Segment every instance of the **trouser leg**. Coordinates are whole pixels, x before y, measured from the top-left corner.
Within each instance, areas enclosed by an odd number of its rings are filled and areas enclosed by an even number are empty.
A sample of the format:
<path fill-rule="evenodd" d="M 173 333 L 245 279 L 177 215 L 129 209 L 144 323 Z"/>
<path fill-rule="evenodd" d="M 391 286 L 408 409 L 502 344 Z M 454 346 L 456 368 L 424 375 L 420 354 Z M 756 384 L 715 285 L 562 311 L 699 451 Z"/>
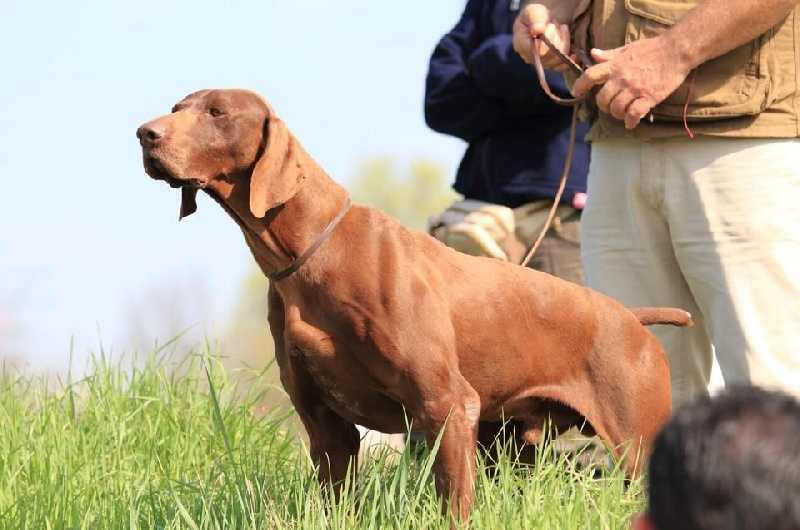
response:
<path fill-rule="evenodd" d="M 691 328 L 675 328 L 659 326 L 651 328 L 665 349 L 670 363 L 673 403 L 679 405 L 706 392 L 712 364 L 712 349 L 703 316 L 684 277 L 672 248 L 670 232 L 663 208 L 663 169 L 665 161 L 658 153 L 649 152 L 649 146 L 635 140 L 613 140 L 593 143 L 592 164 L 589 177 L 588 203 L 583 215 L 582 232 L 582 253 L 587 285 L 616 299 L 628 307 L 647 306 L 665 306 L 682 308 L 692 313 L 697 324 Z"/>
<path fill-rule="evenodd" d="M 584 283 L 583 267 L 581 262 L 580 239 L 581 212 L 573 209 L 561 207 L 552 227 L 548 231 L 539 248 L 529 264 L 532 268 L 551 274 L 565 280 L 580 284 Z M 538 236 L 538 232 L 534 235 L 522 238 L 526 248 L 530 247 Z M 519 237 L 521 231 L 518 228 L 517 233 Z"/>
<path fill-rule="evenodd" d="M 793 140 L 762 140 L 701 138 L 694 141 L 663 142 L 670 178 L 666 194 L 673 245 L 682 270 L 706 318 L 725 383 L 754 383 L 800 395 L 800 209 L 796 203 L 800 193 L 800 142 Z"/>

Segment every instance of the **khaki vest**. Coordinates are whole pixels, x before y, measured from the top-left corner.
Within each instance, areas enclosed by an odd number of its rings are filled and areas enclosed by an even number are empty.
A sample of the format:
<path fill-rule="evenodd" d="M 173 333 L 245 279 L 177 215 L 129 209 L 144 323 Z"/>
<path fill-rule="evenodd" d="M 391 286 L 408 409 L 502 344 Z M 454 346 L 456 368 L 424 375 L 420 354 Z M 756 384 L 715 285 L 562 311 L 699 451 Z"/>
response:
<path fill-rule="evenodd" d="M 694 133 L 718 136 L 781 138 L 800 137 L 800 50 L 800 7 L 794 9 L 784 21 L 753 41 L 698 67 L 685 83 L 653 111 L 653 124 L 646 119 L 633 131 L 626 131 L 622 122 L 602 113 L 595 121 L 591 134 L 592 140 L 629 136 L 643 139 L 686 135 L 682 122 L 684 107 L 688 99 L 688 115 L 690 127 Z M 653 37 L 666 30 L 703 0 L 583 0 L 575 17 L 575 43 L 577 47 L 613 49 L 639 39 Z"/>

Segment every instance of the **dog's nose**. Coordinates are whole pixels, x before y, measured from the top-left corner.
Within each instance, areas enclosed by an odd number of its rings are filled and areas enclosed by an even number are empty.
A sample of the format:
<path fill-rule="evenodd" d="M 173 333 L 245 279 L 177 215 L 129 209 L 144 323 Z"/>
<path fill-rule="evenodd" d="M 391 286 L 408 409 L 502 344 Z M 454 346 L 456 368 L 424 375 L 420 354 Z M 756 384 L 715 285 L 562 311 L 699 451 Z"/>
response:
<path fill-rule="evenodd" d="M 142 146 L 154 146 L 164 135 L 164 130 L 153 123 L 149 123 L 139 127 L 137 130 L 136 135 Z"/>

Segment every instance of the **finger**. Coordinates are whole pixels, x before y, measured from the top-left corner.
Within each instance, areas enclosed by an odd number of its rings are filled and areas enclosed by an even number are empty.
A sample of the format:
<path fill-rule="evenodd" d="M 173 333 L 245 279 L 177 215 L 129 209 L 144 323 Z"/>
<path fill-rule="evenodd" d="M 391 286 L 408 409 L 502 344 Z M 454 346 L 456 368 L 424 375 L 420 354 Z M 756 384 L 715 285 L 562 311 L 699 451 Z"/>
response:
<path fill-rule="evenodd" d="M 571 38 L 570 33 L 569 26 L 561 24 L 562 25 L 548 24 L 545 34 L 552 44 L 561 52 L 566 55 L 570 55 L 570 42 Z M 549 46 L 547 46 L 547 47 L 549 51 Z"/>
<path fill-rule="evenodd" d="M 604 50 L 593 48 L 591 51 L 591 56 L 593 60 L 597 63 L 602 63 L 607 62 L 615 58 L 620 52 L 623 48 L 617 48 L 608 50 Z"/>
<path fill-rule="evenodd" d="M 562 39 L 559 28 L 553 24 L 548 24 L 544 33 L 548 40 L 556 47 L 560 49 L 563 49 Z M 542 39 L 540 42 L 540 53 L 543 57 L 547 55 L 554 56 L 554 54 L 550 51 L 550 47 Z"/>
<path fill-rule="evenodd" d="M 571 34 L 570 27 L 562 23 L 559 27 L 559 32 L 560 42 L 561 46 L 560 49 L 565 55 L 569 56 L 571 52 Z"/>
<path fill-rule="evenodd" d="M 594 86 L 603 84 L 609 79 L 611 70 L 608 64 L 604 63 L 593 66 L 584 71 L 583 75 L 576 81 L 573 87 L 572 92 L 575 97 L 584 97 Z"/>
<path fill-rule="evenodd" d="M 610 114 L 610 109 L 611 103 L 620 93 L 622 89 L 618 83 L 614 82 L 607 82 L 597 93 L 596 100 L 599 110 L 607 114 Z"/>
<path fill-rule="evenodd" d="M 653 107 L 647 99 L 643 98 L 638 98 L 629 105 L 625 114 L 625 127 L 630 130 L 635 128 L 639 124 L 641 120 Z"/>
<path fill-rule="evenodd" d="M 535 42 L 530 33 L 529 27 L 525 26 L 520 15 L 517 19 L 514 24 L 512 41 L 514 49 L 527 64 L 532 64 L 534 60 L 534 54 L 538 53 L 535 49 Z"/>
<path fill-rule="evenodd" d="M 625 120 L 627 109 L 636 99 L 633 93 L 628 90 L 622 90 L 612 100 L 609 107 L 610 114 L 615 118 L 621 120 Z"/>
<path fill-rule="evenodd" d="M 530 29 L 531 36 L 535 36 L 544 34 L 550 21 L 550 13 L 548 8 L 541 4 L 532 4 L 527 6 L 519 16 Z"/>

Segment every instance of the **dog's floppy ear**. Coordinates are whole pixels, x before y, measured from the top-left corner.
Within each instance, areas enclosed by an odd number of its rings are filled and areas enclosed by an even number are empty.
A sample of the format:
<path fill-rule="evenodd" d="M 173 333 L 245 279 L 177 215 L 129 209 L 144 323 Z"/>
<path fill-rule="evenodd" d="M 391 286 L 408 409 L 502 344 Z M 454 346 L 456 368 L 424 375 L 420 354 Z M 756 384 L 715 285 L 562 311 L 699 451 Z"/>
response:
<path fill-rule="evenodd" d="M 267 123 L 265 127 L 266 141 L 263 151 L 253 170 L 250 183 L 250 211 L 256 218 L 263 218 L 267 211 L 288 201 L 297 192 L 302 176 L 298 158 L 299 151 L 285 124 L 272 110 L 268 107 Z"/>
<path fill-rule="evenodd" d="M 198 189 L 193 187 L 188 187 L 186 186 L 181 188 L 181 203 L 179 217 L 179 221 L 195 212 L 197 210 L 196 197 Z"/>

